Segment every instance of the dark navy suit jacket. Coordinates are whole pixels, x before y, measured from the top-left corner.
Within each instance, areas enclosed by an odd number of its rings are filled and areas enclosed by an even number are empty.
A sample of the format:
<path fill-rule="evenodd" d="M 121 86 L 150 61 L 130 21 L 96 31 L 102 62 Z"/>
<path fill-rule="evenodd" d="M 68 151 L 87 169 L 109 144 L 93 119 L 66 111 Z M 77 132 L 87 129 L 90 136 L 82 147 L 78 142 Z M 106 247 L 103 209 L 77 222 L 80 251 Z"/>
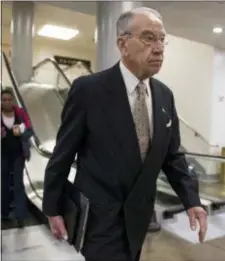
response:
<path fill-rule="evenodd" d="M 122 210 L 124 219 L 124 225 L 117 223 L 118 227 L 125 231 L 133 259 L 137 254 L 143 243 L 154 207 L 156 192 L 156 181 L 161 168 L 165 173 L 171 185 L 178 195 L 186 209 L 201 205 L 195 183 L 190 175 L 184 155 L 178 151 L 180 146 L 180 138 L 178 117 L 175 107 L 173 95 L 169 88 L 159 81 L 153 78 L 150 79 L 153 104 L 153 116 L 154 126 L 153 137 L 146 160 L 142 163 L 137 137 L 124 82 L 118 64 L 111 68 L 95 74 L 78 78 L 73 83 L 62 114 L 62 123 L 57 136 L 57 140 L 53 155 L 48 164 L 45 175 L 43 209 L 45 214 L 51 216 L 59 214 L 63 188 L 76 153 L 78 157 L 77 164 L 76 186 L 90 199 L 94 222 L 90 222 L 87 233 L 87 244 L 93 249 L 102 249 L 99 253 L 100 257 L 105 251 L 101 248 L 103 241 L 113 242 L 115 223 Z M 116 243 L 106 245 L 108 258 L 116 253 Z"/>

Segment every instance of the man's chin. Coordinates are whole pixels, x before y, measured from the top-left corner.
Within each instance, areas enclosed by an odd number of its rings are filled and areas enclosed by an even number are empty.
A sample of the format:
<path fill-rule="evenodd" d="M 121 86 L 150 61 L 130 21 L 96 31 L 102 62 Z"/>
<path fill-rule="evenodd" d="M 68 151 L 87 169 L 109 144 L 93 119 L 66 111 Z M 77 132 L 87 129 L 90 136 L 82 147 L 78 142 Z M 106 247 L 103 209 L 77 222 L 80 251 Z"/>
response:
<path fill-rule="evenodd" d="M 152 76 L 156 74 L 160 71 L 161 67 L 162 66 L 153 66 L 152 68 L 151 66 L 150 75 Z"/>

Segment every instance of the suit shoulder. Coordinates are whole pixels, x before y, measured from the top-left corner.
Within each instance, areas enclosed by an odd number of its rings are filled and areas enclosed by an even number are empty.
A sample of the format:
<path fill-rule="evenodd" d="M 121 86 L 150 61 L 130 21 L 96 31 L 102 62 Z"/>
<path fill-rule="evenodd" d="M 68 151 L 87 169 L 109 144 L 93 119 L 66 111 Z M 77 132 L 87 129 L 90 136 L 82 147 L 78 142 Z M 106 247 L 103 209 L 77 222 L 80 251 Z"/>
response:
<path fill-rule="evenodd" d="M 152 78 L 152 82 L 156 85 L 158 85 L 158 89 L 159 87 L 163 93 L 171 97 L 171 98 L 173 97 L 173 93 L 172 91 L 166 84 L 159 80 L 155 78 Z"/>

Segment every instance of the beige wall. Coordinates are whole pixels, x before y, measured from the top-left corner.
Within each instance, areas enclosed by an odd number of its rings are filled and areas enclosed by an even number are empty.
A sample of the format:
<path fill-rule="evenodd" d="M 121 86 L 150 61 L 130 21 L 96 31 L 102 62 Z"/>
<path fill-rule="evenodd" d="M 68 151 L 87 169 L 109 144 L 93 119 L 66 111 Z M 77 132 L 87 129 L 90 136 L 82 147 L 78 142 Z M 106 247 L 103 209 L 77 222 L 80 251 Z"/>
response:
<path fill-rule="evenodd" d="M 185 121 L 197 131 L 201 133 L 209 141 L 211 136 L 210 130 L 211 128 L 211 114 L 212 94 L 213 70 L 214 48 L 210 46 L 177 37 L 171 36 L 169 38 L 169 43 L 165 51 L 165 58 L 163 66 L 157 77 L 170 87 L 174 94 L 178 112 Z"/>
<path fill-rule="evenodd" d="M 33 64 L 35 64 L 46 58 L 49 58 L 55 56 L 53 55 L 58 55 L 71 57 L 89 60 L 90 61 L 92 66 L 92 70 L 96 69 L 95 68 L 95 52 L 93 48 L 93 47 L 89 49 L 85 48 L 83 48 L 80 46 L 69 47 L 64 44 L 66 43 L 59 41 L 48 41 L 44 40 L 46 41 L 35 41 L 34 43 Z"/>

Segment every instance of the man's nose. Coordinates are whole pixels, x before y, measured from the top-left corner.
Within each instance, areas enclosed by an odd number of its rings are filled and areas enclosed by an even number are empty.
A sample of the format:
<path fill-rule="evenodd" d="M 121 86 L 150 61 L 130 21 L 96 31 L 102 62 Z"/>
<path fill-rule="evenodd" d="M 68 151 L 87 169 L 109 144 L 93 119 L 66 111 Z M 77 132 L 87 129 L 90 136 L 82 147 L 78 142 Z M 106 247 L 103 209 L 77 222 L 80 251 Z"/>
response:
<path fill-rule="evenodd" d="M 163 53 L 164 49 L 164 46 L 160 45 L 161 44 L 157 44 L 153 46 L 152 51 L 155 53 Z"/>

